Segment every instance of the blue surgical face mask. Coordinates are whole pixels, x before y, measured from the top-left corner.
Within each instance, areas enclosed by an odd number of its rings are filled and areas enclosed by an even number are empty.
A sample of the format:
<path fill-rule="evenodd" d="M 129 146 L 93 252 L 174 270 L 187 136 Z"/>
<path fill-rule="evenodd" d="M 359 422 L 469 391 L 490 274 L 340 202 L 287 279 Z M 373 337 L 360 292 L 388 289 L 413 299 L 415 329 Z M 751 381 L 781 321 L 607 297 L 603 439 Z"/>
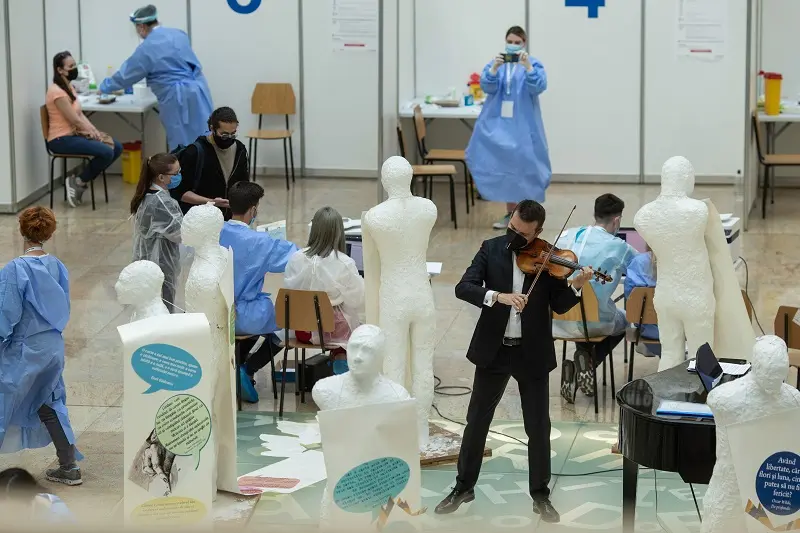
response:
<path fill-rule="evenodd" d="M 170 183 L 169 183 L 167 188 L 170 190 L 177 188 L 180 184 L 182 180 L 182 176 L 180 173 L 175 175 L 171 176 Z"/>
<path fill-rule="evenodd" d="M 515 44 L 506 44 L 506 52 L 510 54 L 514 54 L 518 53 L 522 51 L 524 47 L 523 45 Z"/>

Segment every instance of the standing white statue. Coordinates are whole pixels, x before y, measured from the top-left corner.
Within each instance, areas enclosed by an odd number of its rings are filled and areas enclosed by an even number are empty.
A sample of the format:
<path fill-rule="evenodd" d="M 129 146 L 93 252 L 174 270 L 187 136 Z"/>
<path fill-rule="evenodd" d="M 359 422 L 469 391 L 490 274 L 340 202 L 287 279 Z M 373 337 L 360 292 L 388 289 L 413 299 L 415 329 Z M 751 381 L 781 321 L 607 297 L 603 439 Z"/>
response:
<path fill-rule="evenodd" d="M 800 392 L 784 382 L 790 369 L 786 343 L 776 335 L 761 336 L 755 343 L 751 359 L 752 369 L 747 375 L 732 382 L 721 385 L 708 394 L 707 404 L 713 412 L 716 425 L 716 462 L 710 483 L 703 499 L 704 514 L 701 533 L 725 533 L 737 531 L 746 531 L 740 493 L 727 434 L 727 428 L 732 425 L 776 414 L 800 406 Z"/>
<path fill-rule="evenodd" d="M 353 331 L 347 345 L 348 372 L 318 381 L 313 388 L 312 397 L 320 410 L 342 409 L 410 399 L 409 393 L 401 386 L 381 374 L 388 342 L 380 327 L 368 324 L 360 326 Z M 331 501 L 329 492 L 326 486 L 321 509 L 321 518 L 323 523 L 328 519 Z"/>
<path fill-rule="evenodd" d="M 235 454 L 235 450 L 222 449 L 228 446 L 225 429 L 230 423 L 232 397 L 230 388 L 231 362 L 229 358 L 229 310 L 220 288 L 222 277 L 228 265 L 228 251 L 219 245 L 219 238 L 224 222 L 222 212 L 211 203 L 191 208 L 183 219 L 181 231 L 182 242 L 194 249 L 194 258 L 188 274 L 185 291 L 187 312 L 205 313 L 211 329 L 212 353 L 211 389 L 214 400 L 212 411 L 212 435 L 215 457 L 212 477 L 214 486 L 221 490 L 235 491 L 234 487 L 223 487 L 218 483 L 220 458 L 224 455 Z M 224 477 L 230 473 L 222 472 Z"/>
<path fill-rule="evenodd" d="M 118 302 L 122 305 L 133 305 L 133 312 L 131 318 L 132 322 L 156 316 L 168 315 L 169 311 L 162 300 L 162 288 L 164 280 L 164 275 L 161 269 L 156 263 L 141 259 L 130 264 L 122 270 L 115 286 Z"/>
<path fill-rule="evenodd" d="M 658 278 L 655 290 L 654 303 L 658 318 L 662 352 L 659 371 L 674 367 L 685 361 L 685 351 L 688 343 L 689 354 L 695 354 L 700 346 L 707 343 L 718 353 L 724 353 L 725 357 L 749 359 L 755 335 L 748 319 L 727 245 L 720 245 L 725 239 L 717 211 L 711 202 L 693 199 L 689 195 L 694 191 L 694 170 L 690 162 L 682 157 L 672 157 L 663 165 L 661 180 L 661 192 L 657 198 L 640 209 L 634 217 L 634 226 L 652 249 L 658 261 Z M 718 341 L 730 333 L 735 330 L 735 342 L 725 343 L 725 351 Z"/>
<path fill-rule="evenodd" d="M 429 439 L 428 417 L 434 396 L 433 360 L 435 345 L 436 311 L 426 263 L 426 257 L 430 234 L 437 218 L 437 207 L 428 199 L 413 196 L 410 189 L 413 173 L 411 165 L 404 158 L 395 156 L 388 159 L 382 166 L 381 181 L 389 199 L 369 210 L 362 218 L 362 229 L 364 261 L 366 322 L 380 325 L 387 338 L 384 372 L 388 378 L 404 386 L 417 402 L 417 408 L 420 448 L 424 449 Z"/>

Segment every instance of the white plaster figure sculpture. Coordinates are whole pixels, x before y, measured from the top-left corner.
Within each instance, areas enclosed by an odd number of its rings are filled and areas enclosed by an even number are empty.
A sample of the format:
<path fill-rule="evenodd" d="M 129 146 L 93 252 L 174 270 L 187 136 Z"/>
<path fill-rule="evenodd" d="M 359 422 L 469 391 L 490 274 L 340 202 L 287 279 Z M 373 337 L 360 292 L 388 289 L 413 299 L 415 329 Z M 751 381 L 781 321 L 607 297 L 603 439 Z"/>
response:
<path fill-rule="evenodd" d="M 715 300 L 712 271 L 704 237 L 709 215 L 708 206 L 702 201 L 689 197 L 694 188 L 694 170 L 690 162 L 682 157 L 673 157 L 663 165 L 661 180 L 661 192 L 655 200 L 643 206 L 635 215 L 634 226 L 652 249 L 658 261 L 658 278 L 655 290 L 654 304 L 658 317 L 662 351 L 659 372 L 676 366 L 685 361 L 685 349 L 687 340 L 690 354 L 695 354 L 700 346 L 708 342 L 713 349 Z"/>
<path fill-rule="evenodd" d="M 170 314 L 162 299 L 162 288 L 164 281 L 164 275 L 161 269 L 156 263 L 145 260 L 140 260 L 132 263 L 123 269 L 115 286 L 118 302 L 122 305 L 133 305 L 133 312 L 131 318 L 131 322 L 157 316 Z"/>
<path fill-rule="evenodd" d="M 435 344 L 436 316 L 433 295 L 427 272 L 426 257 L 430 234 L 437 218 L 437 207 L 428 199 L 413 196 L 410 189 L 413 173 L 411 165 L 404 158 L 395 156 L 388 159 L 382 166 L 381 182 L 388 195 L 388 199 L 370 210 L 362 217 L 362 231 L 364 259 L 366 322 L 380 326 L 387 338 L 384 371 L 388 378 L 404 386 L 417 402 L 417 408 L 420 448 L 424 449 L 429 439 L 428 418 L 434 395 L 433 359 Z"/>
<path fill-rule="evenodd" d="M 215 460 L 212 478 L 214 485 L 221 489 L 218 483 L 220 453 L 235 453 L 235 450 L 221 450 L 220 446 L 226 441 L 218 434 L 222 431 L 223 423 L 229 423 L 231 407 L 230 403 L 229 364 L 228 309 L 223 295 L 219 288 L 219 284 L 228 262 L 228 251 L 219 245 L 219 238 L 224 222 L 222 212 L 212 204 L 192 207 L 183 219 L 181 231 L 182 242 L 194 249 L 194 259 L 190 268 L 185 288 L 187 312 L 205 313 L 211 329 L 212 346 L 212 360 L 211 385 L 214 402 L 212 410 L 212 438 L 214 445 Z"/>
<path fill-rule="evenodd" d="M 778 336 L 769 335 L 758 338 L 754 344 L 751 361 L 751 371 L 743 377 L 717 387 L 708 395 L 707 404 L 713 412 L 716 425 L 716 461 L 710 483 L 703 499 L 704 514 L 701 529 L 701 533 L 725 533 L 746 530 L 740 495 L 728 438 L 727 428 L 732 425 L 776 414 L 800 406 L 800 392 L 784 382 L 788 374 L 789 364 L 787 346 Z"/>
<path fill-rule="evenodd" d="M 347 345 L 347 358 L 349 369 L 347 373 L 326 378 L 317 382 L 312 391 L 312 397 L 320 410 L 349 408 L 411 399 L 409 393 L 401 386 L 381 374 L 384 362 L 384 355 L 388 349 L 387 338 L 381 328 L 374 325 L 367 324 L 358 327 L 352 333 Z M 321 517 L 323 524 L 329 516 L 331 500 L 329 491 L 326 486 L 321 509 Z"/>

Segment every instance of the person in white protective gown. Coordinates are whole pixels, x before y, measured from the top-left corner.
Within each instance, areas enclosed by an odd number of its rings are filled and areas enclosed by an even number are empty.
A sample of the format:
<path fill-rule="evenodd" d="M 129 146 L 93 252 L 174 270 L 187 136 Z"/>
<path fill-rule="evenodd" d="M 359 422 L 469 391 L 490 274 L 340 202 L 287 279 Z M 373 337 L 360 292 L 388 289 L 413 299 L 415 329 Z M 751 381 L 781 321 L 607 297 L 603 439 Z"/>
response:
<path fill-rule="evenodd" d="M 176 156 L 169 154 L 158 154 L 148 158 L 142 170 L 135 194 L 131 202 L 131 213 L 134 218 L 133 261 L 148 260 L 159 265 L 164 275 L 162 298 L 172 312 L 175 312 L 176 289 L 181 272 L 180 257 L 181 227 L 183 216 L 178 202 L 170 196 L 169 190 L 179 186 L 181 179 L 180 167 Z"/>
<path fill-rule="evenodd" d="M 291 289 L 326 291 L 334 308 L 335 325 L 333 333 L 325 333 L 325 344 L 338 347 L 334 351 L 334 374 L 341 374 L 347 371 L 346 352 L 345 348 L 352 332 L 360 325 L 359 313 L 364 312 L 364 281 L 359 273 L 354 260 L 347 255 L 343 219 L 337 211 L 330 207 L 323 207 L 314 214 L 307 247 L 295 253 L 288 262 L 284 278 L 284 287 Z M 305 342 L 311 341 L 319 343 L 318 332 L 296 332 L 298 340 Z"/>

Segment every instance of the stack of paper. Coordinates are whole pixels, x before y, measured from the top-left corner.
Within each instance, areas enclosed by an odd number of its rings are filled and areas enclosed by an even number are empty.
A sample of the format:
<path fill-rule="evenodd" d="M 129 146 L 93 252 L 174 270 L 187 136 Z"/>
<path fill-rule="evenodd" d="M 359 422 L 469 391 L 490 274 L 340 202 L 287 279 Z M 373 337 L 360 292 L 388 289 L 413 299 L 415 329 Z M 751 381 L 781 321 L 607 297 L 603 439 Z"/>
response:
<path fill-rule="evenodd" d="M 747 373 L 751 367 L 750 363 L 739 364 L 720 362 L 721 367 L 724 375 L 741 376 Z M 688 368 L 688 372 L 696 372 L 696 360 L 690 360 Z"/>
<path fill-rule="evenodd" d="M 705 404 L 676 401 L 662 401 L 657 410 L 657 415 L 686 416 L 704 418 L 713 418 L 713 415 L 709 407 Z"/>

